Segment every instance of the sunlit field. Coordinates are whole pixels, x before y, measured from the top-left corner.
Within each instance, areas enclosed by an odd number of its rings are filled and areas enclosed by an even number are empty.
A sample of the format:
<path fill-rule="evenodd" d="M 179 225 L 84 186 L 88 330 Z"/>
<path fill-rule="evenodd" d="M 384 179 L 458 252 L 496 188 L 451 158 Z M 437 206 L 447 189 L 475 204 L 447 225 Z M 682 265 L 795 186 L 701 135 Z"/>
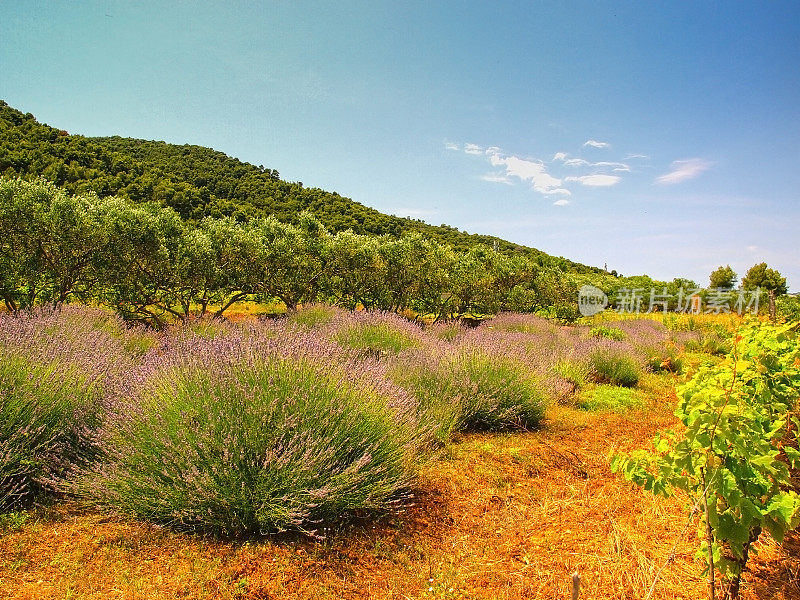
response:
<path fill-rule="evenodd" d="M 599 316 L 575 326 L 563 326 L 535 316 L 506 313 L 471 329 L 455 321 L 421 326 L 396 315 L 311 305 L 280 319 L 194 320 L 161 332 L 129 327 L 105 310 L 67 305 L 63 310 L 0 316 L 0 386 L 5 432 L 0 453 L 0 598 L 568 598 L 573 571 L 582 576 L 581 598 L 645 598 L 697 598 L 706 590 L 701 561 L 696 556 L 697 526 L 685 527 L 690 515 L 685 497 L 658 498 L 611 472 L 607 455 L 647 447 L 655 432 L 675 425 L 675 385 L 729 352 L 733 317 L 625 318 Z M 748 598 L 797 598 L 798 538 L 792 533 L 781 546 L 764 535 L 744 577 L 742 596 Z"/>

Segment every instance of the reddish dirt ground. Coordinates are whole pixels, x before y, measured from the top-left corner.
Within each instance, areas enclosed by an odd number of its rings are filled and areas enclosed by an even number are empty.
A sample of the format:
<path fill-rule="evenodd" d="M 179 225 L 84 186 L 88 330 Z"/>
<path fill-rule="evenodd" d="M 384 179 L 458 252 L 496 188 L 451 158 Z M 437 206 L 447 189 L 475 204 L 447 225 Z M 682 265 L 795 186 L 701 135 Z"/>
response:
<path fill-rule="evenodd" d="M 588 413 L 562 407 L 552 408 L 541 431 L 503 434 L 473 434 L 460 437 L 435 460 L 421 467 L 420 483 L 412 503 L 379 518 L 355 520 L 319 541 L 297 536 L 229 543 L 171 532 L 155 526 L 104 516 L 69 502 L 32 512 L 25 524 L 0 534 L 0 599 L 261 599 L 338 598 L 415 599 L 419 598 L 550 599 L 570 598 L 570 575 L 577 570 L 583 578 L 580 599 L 645 599 L 657 573 L 661 569 L 652 599 L 694 599 L 706 597 L 706 585 L 696 553 L 696 523 L 687 527 L 688 508 L 684 499 L 658 499 L 609 472 L 608 451 L 645 447 L 656 431 L 673 424 L 674 395 L 666 393 L 646 409 L 627 413 Z M 781 546 L 765 538 L 743 579 L 742 598 L 762 600 L 800 598 L 800 536 L 792 535 Z"/>

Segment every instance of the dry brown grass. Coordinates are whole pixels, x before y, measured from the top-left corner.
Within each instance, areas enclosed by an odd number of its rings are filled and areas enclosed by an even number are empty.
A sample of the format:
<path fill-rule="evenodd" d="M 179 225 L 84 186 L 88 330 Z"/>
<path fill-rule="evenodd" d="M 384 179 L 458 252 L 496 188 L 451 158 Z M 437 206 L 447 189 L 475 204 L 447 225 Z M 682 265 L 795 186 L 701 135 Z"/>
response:
<path fill-rule="evenodd" d="M 454 598 L 488 599 L 569 598 L 571 572 L 580 571 L 584 580 L 581 599 L 644 599 L 655 575 L 675 548 L 675 559 L 664 569 L 653 599 L 704 598 L 705 586 L 694 552 L 696 527 L 684 530 L 688 509 L 681 499 L 660 500 L 610 473 L 607 457 L 609 450 L 644 447 L 656 431 L 672 424 L 673 393 L 651 391 L 651 404 L 647 409 L 626 414 L 591 414 L 560 406 L 551 409 L 544 427 L 538 432 L 467 435 L 455 441 L 438 460 L 423 466 L 414 504 L 381 519 L 350 523 L 321 542 L 293 536 L 248 542 L 222 542 L 174 533 L 146 524 L 109 518 L 67 502 L 32 514 L 21 528 L 0 535 L 0 599 L 225 599 L 374 598 L 379 599 Z M 800 598 L 800 539 L 794 535 L 782 546 L 764 540 L 745 578 L 743 598 L 776 599 Z"/>

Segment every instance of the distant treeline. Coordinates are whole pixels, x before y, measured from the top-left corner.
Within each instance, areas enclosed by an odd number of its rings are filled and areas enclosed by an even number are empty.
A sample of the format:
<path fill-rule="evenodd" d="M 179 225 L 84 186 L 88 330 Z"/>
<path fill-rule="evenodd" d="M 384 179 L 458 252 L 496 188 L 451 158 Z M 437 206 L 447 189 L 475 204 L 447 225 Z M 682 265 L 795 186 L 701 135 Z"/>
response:
<path fill-rule="evenodd" d="M 608 273 L 580 274 L 541 264 L 521 254 L 506 254 L 483 244 L 460 251 L 416 232 L 398 237 L 355 234 L 349 230 L 332 234 L 310 212 L 301 213 L 296 224 L 282 223 L 272 216 L 240 222 L 231 217 L 207 217 L 198 222 L 183 220 L 175 210 L 153 203 L 136 203 L 114 196 L 102 198 L 93 193 L 73 195 L 44 179 L 0 178 L 0 300 L 12 311 L 48 304 L 59 305 L 75 300 L 112 307 L 122 318 L 161 327 L 167 322 L 210 313 L 222 316 L 237 300 L 282 301 L 289 310 L 308 302 L 324 302 L 349 308 L 357 307 L 447 317 L 453 315 L 489 315 L 504 311 L 531 312 L 568 321 L 578 318 L 578 288 L 587 283 L 606 291 L 610 304 L 625 312 L 662 311 L 667 297 L 669 311 L 682 310 L 676 303 L 694 292 L 710 302 L 713 293 L 682 277 L 666 283 L 646 276 L 619 277 Z M 797 298 L 778 298 L 778 313 L 789 320 L 800 317 Z M 727 298 L 732 304 L 740 292 L 733 289 Z M 625 307 L 633 296 L 638 297 L 637 306 Z"/>
<path fill-rule="evenodd" d="M 460 251 L 416 232 L 398 237 L 355 234 L 352 230 L 330 233 L 315 216 L 303 211 L 295 224 L 283 223 L 272 216 L 253 218 L 242 223 L 231 217 L 207 217 L 197 222 L 185 221 L 174 209 L 154 203 L 136 203 L 114 196 L 100 197 L 93 193 L 73 195 L 43 179 L 33 181 L 0 177 L 0 296 L 8 309 L 17 310 L 44 304 L 56 305 L 75 300 L 112 306 L 123 318 L 161 326 L 167 321 L 212 312 L 221 315 L 238 299 L 281 300 L 290 311 L 301 303 L 323 301 L 351 308 L 359 306 L 399 312 L 408 310 L 440 317 L 453 314 L 492 314 L 502 310 L 531 311 L 546 309 L 555 316 L 576 317 L 577 285 L 558 267 L 541 265 L 535 260 L 520 254 L 506 254 L 481 244 Z"/>
<path fill-rule="evenodd" d="M 206 217 L 231 217 L 239 222 L 271 216 L 284 223 L 301 226 L 301 213 L 310 212 L 331 234 L 349 230 L 358 235 L 390 236 L 397 238 L 411 234 L 418 234 L 459 251 L 465 251 L 477 245 L 487 245 L 506 255 L 521 255 L 542 267 L 550 267 L 573 272 L 596 273 L 600 270 L 490 236 L 468 234 L 446 225 L 434 226 L 418 220 L 387 215 L 334 193 L 281 180 L 276 170 L 243 162 L 208 148 L 118 137 L 88 138 L 38 123 L 33 115 L 21 113 L 0 100 L 0 174 L 9 177 L 19 176 L 28 179 L 43 177 L 72 194 L 79 195 L 93 192 L 101 198 L 115 196 L 137 203 L 154 202 L 173 209 L 183 219 L 197 224 Z"/>

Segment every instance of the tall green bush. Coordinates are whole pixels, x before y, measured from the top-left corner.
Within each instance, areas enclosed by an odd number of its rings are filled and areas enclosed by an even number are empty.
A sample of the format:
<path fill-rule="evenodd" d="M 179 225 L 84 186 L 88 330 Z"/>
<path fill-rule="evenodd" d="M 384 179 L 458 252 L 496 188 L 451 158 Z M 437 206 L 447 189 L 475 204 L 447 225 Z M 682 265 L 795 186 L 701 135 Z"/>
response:
<path fill-rule="evenodd" d="M 213 369 L 168 368 L 159 373 L 141 395 L 141 413 L 116 422 L 107 441 L 108 464 L 88 475 L 81 486 L 84 493 L 101 504 L 118 511 L 178 528 L 231 536 L 294 529 L 314 530 L 320 520 L 332 519 L 354 509 L 386 508 L 410 484 L 417 431 L 413 422 L 378 393 L 349 383 L 340 374 L 302 359 L 283 359 L 276 355 L 248 361 L 221 362 Z"/>

